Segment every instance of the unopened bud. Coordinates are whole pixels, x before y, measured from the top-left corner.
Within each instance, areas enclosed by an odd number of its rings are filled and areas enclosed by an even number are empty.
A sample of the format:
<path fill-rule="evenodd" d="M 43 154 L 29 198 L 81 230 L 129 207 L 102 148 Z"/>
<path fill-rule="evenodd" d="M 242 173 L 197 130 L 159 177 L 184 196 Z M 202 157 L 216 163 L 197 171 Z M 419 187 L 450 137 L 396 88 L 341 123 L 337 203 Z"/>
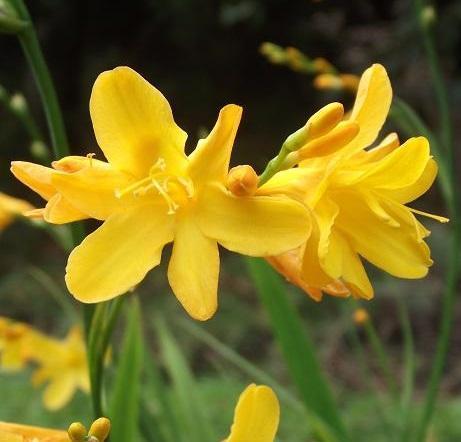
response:
<path fill-rule="evenodd" d="M 5 0 L 0 0 L 0 32 L 11 34 L 15 34 L 20 32 L 28 26 L 28 22 L 21 20 L 17 12 L 11 4 L 11 3 Z"/>
<path fill-rule="evenodd" d="M 427 5 L 422 9 L 420 17 L 421 23 L 424 27 L 431 27 L 435 21 L 437 17 L 436 16 L 436 12 L 433 6 L 429 5 Z"/>
<path fill-rule="evenodd" d="M 320 58 L 315 58 L 312 62 L 314 68 L 317 73 L 334 73 L 337 71 L 336 70 L 332 64 L 327 60 L 325 58 L 319 57 Z"/>
<path fill-rule="evenodd" d="M 369 315 L 367 311 L 363 308 L 359 308 L 354 311 L 353 318 L 355 324 L 360 326 L 365 324 L 369 319 Z"/>
<path fill-rule="evenodd" d="M 326 73 L 318 75 L 315 79 L 313 83 L 315 88 L 322 90 L 345 90 L 353 92 L 357 90 L 360 78 L 358 76 L 351 74 L 339 74 Z"/>
<path fill-rule="evenodd" d="M 342 119 L 344 115 L 344 108 L 342 104 L 337 102 L 335 102 L 327 105 L 322 108 L 312 116 L 308 121 L 310 126 L 309 133 L 311 139 L 317 138 L 327 133 L 331 130 L 338 125 L 338 124 Z"/>
<path fill-rule="evenodd" d="M 286 56 L 285 52 L 283 48 L 279 46 L 269 42 L 263 42 L 260 47 L 260 53 L 266 57 L 269 61 L 275 64 L 282 64 L 286 62 Z"/>
<path fill-rule="evenodd" d="M 87 430 L 85 426 L 81 423 L 79 422 L 75 422 L 70 425 L 68 429 L 68 435 L 71 441 L 74 442 L 84 442 L 86 439 L 87 434 Z"/>
<path fill-rule="evenodd" d="M 15 113 L 19 113 L 22 114 L 26 112 L 28 107 L 24 96 L 20 93 L 16 93 L 11 97 L 10 102 L 10 107 Z"/>
<path fill-rule="evenodd" d="M 108 418 L 102 417 L 93 422 L 90 428 L 88 435 L 95 438 L 99 442 L 104 442 L 108 437 L 110 432 L 111 426 L 110 420 Z"/>
<path fill-rule="evenodd" d="M 249 196 L 253 195 L 256 191 L 258 186 L 258 176 L 252 167 L 248 165 L 242 165 L 232 168 L 228 173 L 226 185 L 230 192 L 239 197 L 245 196 Z"/>

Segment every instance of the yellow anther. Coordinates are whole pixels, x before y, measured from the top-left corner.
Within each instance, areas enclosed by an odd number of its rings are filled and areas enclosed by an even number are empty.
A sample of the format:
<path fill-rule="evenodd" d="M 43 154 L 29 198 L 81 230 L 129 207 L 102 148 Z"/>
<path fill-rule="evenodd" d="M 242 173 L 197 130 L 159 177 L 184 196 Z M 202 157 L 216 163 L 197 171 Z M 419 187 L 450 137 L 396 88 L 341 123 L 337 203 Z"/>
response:
<path fill-rule="evenodd" d="M 87 430 L 85 426 L 81 423 L 79 422 L 75 422 L 70 425 L 68 429 L 68 435 L 71 441 L 74 442 L 84 442 L 86 439 L 87 434 Z"/>
<path fill-rule="evenodd" d="M 367 311 L 363 308 L 359 308 L 354 311 L 353 318 L 355 324 L 360 326 L 365 324 L 369 319 L 369 315 Z"/>
<path fill-rule="evenodd" d="M 230 192 L 239 197 L 244 196 L 249 196 L 254 194 L 258 186 L 258 176 L 252 167 L 248 165 L 242 165 L 232 168 L 229 172 L 227 178 L 226 185 Z"/>
<path fill-rule="evenodd" d="M 89 437 L 95 437 L 98 442 L 104 442 L 107 438 L 110 432 L 111 426 L 110 420 L 104 417 L 103 417 L 96 420 L 91 426 L 89 432 Z"/>
<path fill-rule="evenodd" d="M 93 165 L 93 158 L 94 158 L 96 154 L 94 153 L 89 153 L 85 156 L 89 159 L 89 166 L 92 167 Z"/>
<path fill-rule="evenodd" d="M 337 102 L 326 105 L 309 118 L 308 122 L 309 126 L 309 138 L 312 139 L 317 138 L 327 133 L 339 124 L 342 119 L 344 115 L 344 108 L 342 104 Z"/>
<path fill-rule="evenodd" d="M 166 168 L 166 162 L 164 158 L 160 157 L 159 157 L 156 162 L 152 167 L 150 171 L 150 174 L 153 174 L 151 173 L 159 170 L 163 172 Z"/>

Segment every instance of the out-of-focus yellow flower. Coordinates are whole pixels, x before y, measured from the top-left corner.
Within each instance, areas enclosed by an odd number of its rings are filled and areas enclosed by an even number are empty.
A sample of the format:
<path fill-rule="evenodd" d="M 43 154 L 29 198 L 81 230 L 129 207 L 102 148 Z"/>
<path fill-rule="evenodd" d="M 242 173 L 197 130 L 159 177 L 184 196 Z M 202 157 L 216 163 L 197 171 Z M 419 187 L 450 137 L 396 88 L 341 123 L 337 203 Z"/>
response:
<path fill-rule="evenodd" d="M 311 235 L 305 245 L 297 250 L 299 257 L 298 275 L 308 286 L 328 292 L 326 288 L 338 282 L 342 283 L 357 297 L 369 299 L 373 296 L 373 289 L 361 261 L 361 256 L 394 276 L 411 279 L 424 277 L 432 263 L 429 249 L 424 240 L 430 232 L 415 218 L 414 214 L 425 215 L 446 223 L 445 218 L 427 214 L 405 206 L 427 191 L 437 175 L 437 165 L 430 153 L 428 141 L 422 137 L 411 138 L 401 146 L 396 134 L 391 134 L 375 147 L 367 150 L 376 140 L 388 113 L 392 98 L 392 89 L 384 66 L 376 64 L 365 71 L 361 78 L 356 100 L 349 119 L 344 122 L 354 122 L 361 128 L 357 135 L 338 149 L 331 146 L 326 156 L 321 150 L 302 148 L 287 157 L 287 163 L 299 166 L 278 173 L 257 191 L 262 194 L 284 193 L 305 203 L 311 210 L 315 221 Z M 292 259 L 292 253 L 276 257 L 279 269 Z"/>
<path fill-rule="evenodd" d="M 40 347 L 33 356 L 34 361 L 39 365 L 32 377 L 32 383 L 37 386 L 47 383 L 43 394 L 43 402 L 46 408 L 50 410 L 56 410 L 61 408 L 69 402 L 77 390 L 80 389 L 86 393 L 90 391 L 86 351 L 80 327 L 76 326 L 71 329 L 64 340 L 57 340 L 49 338 L 42 341 Z"/>
<path fill-rule="evenodd" d="M 17 216 L 20 216 L 34 209 L 32 205 L 25 201 L 17 198 L 12 197 L 1 192 L 0 193 L 0 230 L 5 229 L 8 225 L 12 223 Z"/>
<path fill-rule="evenodd" d="M 357 91 L 360 78 L 359 76 L 352 74 L 336 74 L 324 73 L 316 76 L 313 82 L 315 88 L 322 90 L 346 90 L 354 93 Z"/>
<path fill-rule="evenodd" d="M 55 209 L 66 222 L 84 216 L 104 221 L 103 225 L 83 241 L 70 255 L 67 267 L 66 282 L 71 293 L 82 302 L 100 302 L 125 293 L 142 281 L 148 271 L 159 264 L 164 245 L 174 241 L 168 272 L 169 282 L 177 298 L 192 317 L 202 320 L 210 319 L 217 307 L 217 290 L 219 267 L 218 243 L 230 250 L 252 256 L 274 255 L 296 247 L 307 239 L 309 216 L 303 205 L 285 196 L 237 196 L 226 188 L 229 160 L 242 109 L 234 104 L 221 109 L 216 125 L 207 138 L 200 140 L 195 150 L 187 157 L 183 151 L 187 134 L 176 125 L 168 102 L 162 94 L 137 73 L 125 66 L 101 74 L 95 82 L 90 102 L 90 110 L 97 141 L 109 162 L 83 157 L 67 157 L 53 164 L 53 170 L 28 163 L 13 162 L 12 170 L 16 177 L 48 200 L 43 216 L 50 222 L 56 222 L 53 213 Z"/>
<path fill-rule="evenodd" d="M 0 442 L 70 442 L 66 432 L 57 430 L 11 423 L 0 422 Z"/>
<path fill-rule="evenodd" d="M 278 427 L 280 415 L 280 409 L 278 400 L 272 389 L 264 385 L 258 386 L 251 383 L 240 396 L 239 400 L 235 409 L 234 420 L 229 437 L 223 442 L 270 442 L 274 441 Z"/>

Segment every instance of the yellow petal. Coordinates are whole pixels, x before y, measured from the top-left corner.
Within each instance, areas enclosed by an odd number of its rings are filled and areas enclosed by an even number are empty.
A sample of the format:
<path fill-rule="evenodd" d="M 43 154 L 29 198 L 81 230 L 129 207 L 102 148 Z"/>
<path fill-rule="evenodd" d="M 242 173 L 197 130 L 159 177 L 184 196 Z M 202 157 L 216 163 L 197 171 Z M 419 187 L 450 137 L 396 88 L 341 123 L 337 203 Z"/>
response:
<path fill-rule="evenodd" d="M 159 264 L 163 246 L 173 239 L 173 226 L 174 218 L 152 205 L 136 206 L 136 207 L 113 215 L 106 220 L 103 225 L 85 239 L 70 255 L 66 270 L 66 281 L 69 291 L 80 301 L 89 303 L 100 302 L 125 293 L 141 282 L 149 270 Z"/>
<path fill-rule="evenodd" d="M 205 237 L 192 217 L 184 217 L 176 226 L 173 249 L 168 269 L 168 279 L 174 293 L 187 312 L 194 318 L 200 320 L 207 320 L 214 314 L 217 308 L 217 292 L 219 273 L 219 257 L 218 246 L 215 240 Z"/>
<path fill-rule="evenodd" d="M 46 387 L 43 396 L 43 400 L 45 407 L 49 410 L 54 411 L 62 408 L 71 400 L 76 390 L 76 385 L 74 377 L 69 373 L 59 373 Z"/>
<path fill-rule="evenodd" d="M 360 80 L 356 98 L 353 109 L 350 116 L 350 120 L 357 122 L 360 127 L 360 131 L 356 138 L 344 149 L 349 154 L 359 151 L 369 146 L 375 141 L 378 136 L 379 132 L 385 121 L 389 111 L 392 99 L 392 88 L 385 68 L 379 64 L 374 64 L 364 72 Z"/>
<path fill-rule="evenodd" d="M 159 157 L 164 158 L 170 171 L 179 166 L 183 167 L 185 163 L 184 147 L 187 136 L 185 132 L 176 125 L 168 100 L 158 90 L 137 73 L 128 67 L 119 67 L 112 70 L 104 72 L 98 76 L 93 88 L 90 100 L 90 112 L 97 141 L 109 162 L 119 170 L 129 172 L 138 177 L 147 176 L 149 170 Z"/>
<path fill-rule="evenodd" d="M 12 197 L 1 192 L 0 193 L 0 211 L 3 211 L 13 215 L 22 215 L 26 212 L 35 209 L 31 204 L 24 200 Z"/>
<path fill-rule="evenodd" d="M 51 175 L 55 172 L 53 169 L 32 163 L 19 161 L 15 161 L 11 163 L 11 171 L 17 179 L 37 193 L 46 200 L 50 199 L 56 192 L 51 182 Z"/>
<path fill-rule="evenodd" d="M 226 441 L 227 442 L 273 442 L 278 428 L 280 413 L 280 409 L 278 400 L 272 389 L 266 386 L 257 386 L 251 383 L 240 396 L 238 403 L 235 410 L 234 419 L 230 434 Z"/>
<path fill-rule="evenodd" d="M 232 251 L 252 256 L 267 256 L 276 255 L 295 248 L 305 241 L 310 234 L 311 224 L 307 209 L 299 203 L 284 197 L 268 197 L 264 196 L 242 197 L 235 197 L 223 187 L 210 185 L 204 187 L 197 203 L 197 217 L 200 228 L 206 236 L 216 239 L 220 244 Z"/>
<path fill-rule="evenodd" d="M 224 182 L 226 178 L 229 167 L 230 158 L 233 145 L 241 118 L 242 112 L 242 107 L 231 104 L 222 108 L 219 114 L 218 119 L 213 129 L 207 137 L 199 141 L 196 148 L 189 157 L 189 175 L 195 184 L 204 183 L 208 181 L 215 181 Z"/>
<path fill-rule="evenodd" d="M 88 215 L 85 214 L 76 209 L 60 194 L 55 194 L 48 202 L 43 213 L 43 219 L 49 223 L 58 224 L 62 224 L 84 219 L 88 218 Z"/>
<path fill-rule="evenodd" d="M 68 442 L 69 440 L 66 432 L 62 431 L 19 424 L 0 422 L 0 442 Z"/>
<path fill-rule="evenodd" d="M 358 152 L 350 158 L 350 164 L 352 163 L 354 166 L 358 164 L 369 163 L 381 160 L 389 154 L 398 147 L 399 147 L 400 143 L 397 133 L 390 133 L 375 147 L 371 149 Z"/>
<path fill-rule="evenodd" d="M 422 241 L 416 225 L 416 221 L 409 209 L 400 204 L 387 200 L 380 200 L 380 205 L 398 224 L 398 226 L 385 222 L 369 208 L 365 201 L 358 194 L 350 192 L 342 192 L 334 198 L 336 202 L 340 201 L 340 212 L 337 218 L 337 225 L 347 238 L 351 247 L 362 256 L 378 267 L 395 276 L 403 278 L 420 278 L 426 275 L 429 267 L 432 263 L 427 245 Z"/>
<path fill-rule="evenodd" d="M 107 219 L 110 215 L 133 202 L 131 196 L 124 197 L 123 200 L 116 197 L 116 191 L 127 187 L 131 181 L 130 176 L 111 167 L 105 162 L 106 167 L 86 167 L 77 172 L 69 174 L 61 173 L 55 173 L 52 177 L 52 182 L 55 187 L 76 209 L 92 218 L 103 220 Z"/>

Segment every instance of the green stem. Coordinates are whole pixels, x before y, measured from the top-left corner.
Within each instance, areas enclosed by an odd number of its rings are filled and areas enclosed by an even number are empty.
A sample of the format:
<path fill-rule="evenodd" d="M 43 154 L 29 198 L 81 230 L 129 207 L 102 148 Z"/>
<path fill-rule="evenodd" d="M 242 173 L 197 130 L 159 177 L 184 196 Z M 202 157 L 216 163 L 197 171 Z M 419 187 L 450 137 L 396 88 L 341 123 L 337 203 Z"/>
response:
<path fill-rule="evenodd" d="M 452 128 L 448 95 L 444 82 L 443 75 L 440 66 L 440 60 L 435 45 L 432 33 L 432 26 L 436 20 L 436 13 L 434 8 L 430 3 L 423 0 L 414 0 L 416 16 L 420 29 L 429 67 L 431 73 L 440 120 L 440 138 L 445 149 L 452 160 Z"/>
<path fill-rule="evenodd" d="M 262 173 L 259 178 L 259 186 L 261 186 L 265 183 L 281 169 L 284 162 L 286 158 L 291 151 L 283 146 L 282 147 L 279 153 L 276 157 L 269 161 L 265 169 Z"/>

